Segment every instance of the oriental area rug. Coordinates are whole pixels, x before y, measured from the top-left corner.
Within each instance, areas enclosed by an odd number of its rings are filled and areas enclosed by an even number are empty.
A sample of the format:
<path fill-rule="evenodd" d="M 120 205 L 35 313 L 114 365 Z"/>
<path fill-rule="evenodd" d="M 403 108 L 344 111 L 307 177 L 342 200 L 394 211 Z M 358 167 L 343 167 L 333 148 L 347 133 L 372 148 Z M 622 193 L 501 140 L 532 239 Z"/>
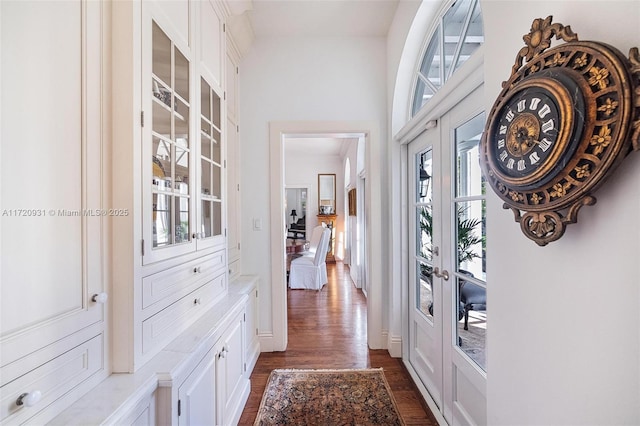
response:
<path fill-rule="evenodd" d="M 263 396 L 254 426 L 279 425 L 321 425 L 326 426 L 349 425 L 404 425 L 382 368 L 372 369 L 309 370 L 287 369 L 276 369 L 271 372 Z"/>

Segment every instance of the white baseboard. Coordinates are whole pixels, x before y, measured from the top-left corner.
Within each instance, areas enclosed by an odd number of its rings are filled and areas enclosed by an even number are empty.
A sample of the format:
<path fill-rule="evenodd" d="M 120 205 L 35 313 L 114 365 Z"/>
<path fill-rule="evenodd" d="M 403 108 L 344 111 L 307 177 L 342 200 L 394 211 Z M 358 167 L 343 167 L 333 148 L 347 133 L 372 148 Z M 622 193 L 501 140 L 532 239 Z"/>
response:
<path fill-rule="evenodd" d="M 402 336 L 389 336 L 388 341 L 388 350 L 391 357 L 396 358 L 402 358 Z"/>
<path fill-rule="evenodd" d="M 266 333 L 262 334 L 259 334 L 258 336 L 260 343 L 260 352 L 274 352 L 275 350 L 275 346 L 274 337 L 273 333 Z"/>

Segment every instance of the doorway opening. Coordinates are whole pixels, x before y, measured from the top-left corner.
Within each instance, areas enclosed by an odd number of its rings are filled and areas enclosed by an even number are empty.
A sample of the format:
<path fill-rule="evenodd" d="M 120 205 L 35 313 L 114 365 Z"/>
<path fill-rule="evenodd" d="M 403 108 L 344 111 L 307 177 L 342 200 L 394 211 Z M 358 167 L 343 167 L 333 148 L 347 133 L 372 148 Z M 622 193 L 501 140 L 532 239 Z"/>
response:
<path fill-rule="evenodd" d="M 365 158 L 370 159 L 363 168 L 370 167 L 370 161 L 380 162 L 379 156 L 371 154 L 371 146 L 380 144 L 376 129 L 378 127 L 372 123 L 324 122 L 272 122 L 270 126 L 270 156 L 271 170 L 270 181 L 272 200 L 270 207 L 271 219 L 271 245 L 272 291 L 273 351 L 285 350 L 287 346 L 287 293 L 286 270 L 286 229 L 285 213 L 288 209 L 285 203 L 285 188 L 289 186 L 303 186 L 308 188 L 306 227 L 308 232 L 313 228 L 316 215 L 320 213 L 319 204 L 315 205 L 318 195 L 317 174 L 335 173 L 337 177 L 336 212 L 342 217 L 344 194 L 344 158 L 352 154 L 351 164 L 358 164 L 358 145 L 367 150 Z M 368 346 L 374 349 L 382 348 L 382 341 L 380 283 L 372 282 L 367 284 L 368 291 L 367 308 L 367 338 Z M 323 169 L 328 166 L 321 161 L 316 153 L 312 161 L 303 161 L 300 153 L 297 161 L 294 154 L 287 154 L 289 144 L 298 150 L 309 152 L 309 144 L 315 144 L 321 151 L 323 145 L 317 141 L 329 139 L 341 141 L 338 153 L 338 167 L 333 171 Z M 344 217 L 339 218 L 336 224 L 336 241 L 340 243 L 345 241 L 344 228 Z M 366 196 L 367 205 L 362 205 L 362 212 L 372 208 L 372 202 L 378 202 L 377 211 L 380 211 L 380 197 Z M 363 259 L 377 252 L 370 247 L 361 247 L 360 251 L 364 254 Z M 372 231 L 368 222 L 368 227 L 359 231 L 367 236 Z M 344 253 L 343 247 L 335 247 L 335 253 Z M 362 189 L 369 194 L 370 186 Z M 371 270 L 363 276 L 372 276 Z M 302 172 L 307 172 L 307 178 L 303 177 Z M 360 139 L 366 142 L 359 145 Z M 346 139 L 351 142 L 342 144 Z"/>

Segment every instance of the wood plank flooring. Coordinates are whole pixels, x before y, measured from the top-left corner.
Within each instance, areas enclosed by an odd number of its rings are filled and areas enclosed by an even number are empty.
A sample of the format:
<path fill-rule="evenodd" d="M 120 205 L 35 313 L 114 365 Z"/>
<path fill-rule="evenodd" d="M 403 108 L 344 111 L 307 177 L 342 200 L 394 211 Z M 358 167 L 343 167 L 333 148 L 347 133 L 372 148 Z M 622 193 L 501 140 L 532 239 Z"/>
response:
<path fill-rule="evenodd" d="M 437 422 L 427 407 L 400 359 L 390 357 L 387 350 L 369 350 L 366 343 L 366 300 L 361 290 L 356 289 L 349 275 L 349 269 L 341 263 L 327 264 L 328 282 L 321 292 L 309 290 L 288 290 L 288 344 L 286 352 L 261 353 L 251 377 L 251 393 L 238 425 L 253 425 L 270 371 L 279 368 L 371 368 L 382 367 L 399 407 L 400 413 L 407 425 L 436 426 Z"/>

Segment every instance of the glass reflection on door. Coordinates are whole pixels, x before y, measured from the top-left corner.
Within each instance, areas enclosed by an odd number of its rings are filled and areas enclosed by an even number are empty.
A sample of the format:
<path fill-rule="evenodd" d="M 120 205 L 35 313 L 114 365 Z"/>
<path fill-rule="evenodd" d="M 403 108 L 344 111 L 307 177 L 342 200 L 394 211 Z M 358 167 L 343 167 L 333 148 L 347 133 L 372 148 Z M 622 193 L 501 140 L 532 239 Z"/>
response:
<path fill-rule="evenodd" d="M 456 241 L 455 260 L 455 270 L 458 307 L 457 314 L 457 345 L 466 355 L 483 369 L 486 369 L 487 302 L 486 293 L 486 229 L 485 225 L 486 211 L 486 184 L 479 165 L 479 143 L 484 125 L 485 117 L 484 113 L 477 116 L 455 129 L 455 192 L 451 207 Z"/>
<path fill-rule="evenodd" d="M 433 257 L 432 198 L 432 168 L 433 164 L 432 150 L 429 149 L 415 156 L 416 162 L 415 190 L 416 198 L 416 219 L 418 234 L 416 252 L 418 254 L 416 292 L 416 308 L 432 322 L 434 311 L 432 277 L 433 267 L 432 263 Z"/>

